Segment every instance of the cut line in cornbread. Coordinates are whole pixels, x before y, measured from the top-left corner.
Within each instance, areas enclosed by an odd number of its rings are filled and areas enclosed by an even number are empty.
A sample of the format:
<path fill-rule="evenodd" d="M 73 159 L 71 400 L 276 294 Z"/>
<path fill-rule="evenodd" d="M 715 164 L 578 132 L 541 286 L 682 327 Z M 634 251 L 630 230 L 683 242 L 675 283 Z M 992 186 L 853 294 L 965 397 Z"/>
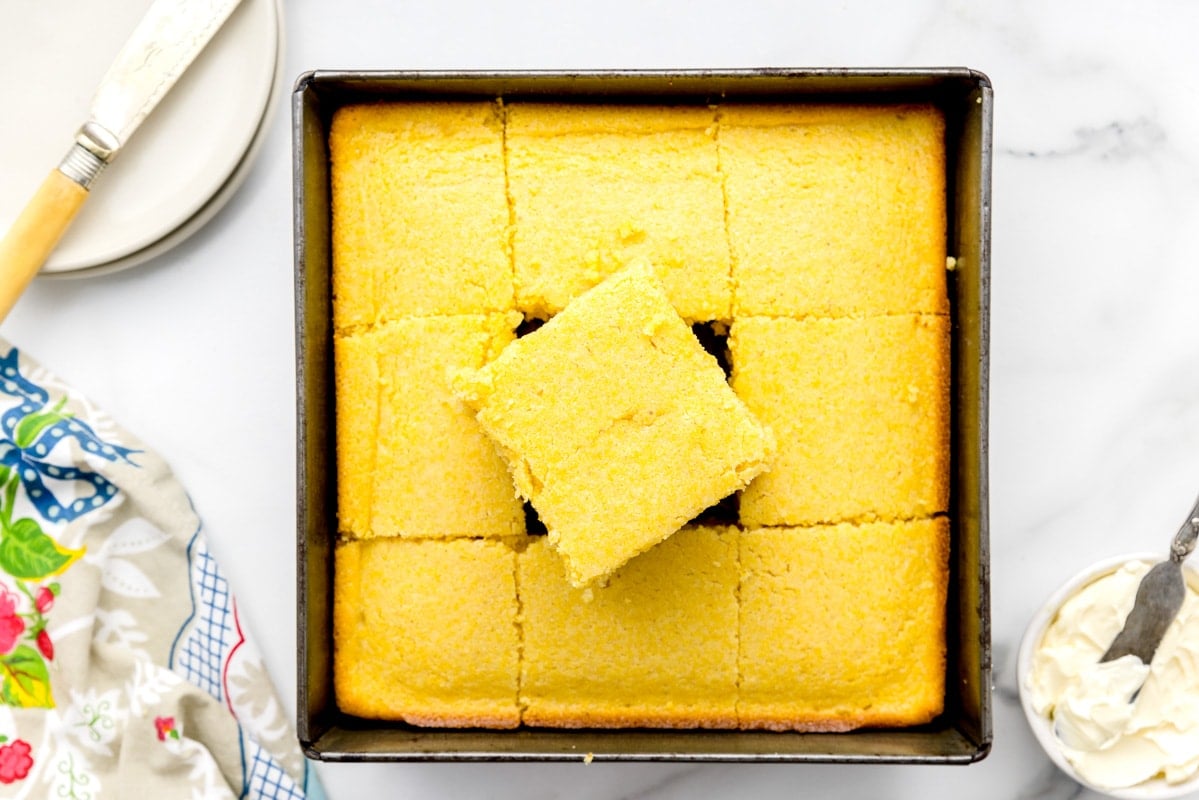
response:
<path fill-rule="evenodd" d="M 469 103 L 401 103 L 347 106 L 335 111 L 330 135 L 334 322 L 339 331 L 411 315 L 478 314 L 513 309 L 513 282 L 508 247 L 509 214 L 505 186 L 502 109 L 494 102 Z"/>
<path fill-rule="evenodd" d="M 635 265 L 615 275 L 577 299 L 545 325 L 508 346 L 496 360 L 477 372 L 460 375 L 454 387 L 477 412 L 478 420 L 506 458 L 520 495 L 529 500 L 546 526 L 550 541 L 564 557 L 571 582 L 578 587 L 605 575 L 669 536 L 699 512 L 742 487 L 767 467 L 774 448 L 773 439 L 728 387 L 723 371 L 674 310 L 649 266 Z"/>
<path fill-rule="evenodd" d="M 756 416 L 776 434 L 779 449 L 772 468 L 748 486 L 740 496 L 740 520 L 745 526 L 800 525 L 846 521 L 913 519 L 947 511 L 949 455 L 949 320 L 945 316 L 911 314 L 860 319 L 806 319 L 738 318 L 732 325 L 729 340 L 732 364 L 731 386 Z"/>
<path fill-rule="evenodd" d="M 513 248 L 517 309 L 545 319 L 562 310 L 569 301 L 638 258 L 654 264 L 670 298 L 682 316 L 693 322 L 728 318 L 731 296 L 728 242 L 724 234 L 722 180 L 718 168 L 713 109 L 706 107 L 556 105 L 514 103 L 507 107 L 507 157 L 510 194 L 515 225 Z"/>
<path fill-rule="evenodd" d="M 447 369 L 481 367 L 512 339 L 519 315 L 505 314 L 404 318 L 354 335 L 335 337 L 337 394 L 339 527 L 343 535 L 359 538 L 378 536 L 425 537 L 483 536 L 496 537 L 519 535 L 524 531 L 524 510 L 514 491 L 504 463 L 470 411 L 453 394 L 448 385 Z"/>
<path fill-rule="evenodd" d="M 482 539 L 410 540 L 389 538 L 341 543 L 335 550 L 333 630 L 333 675 L 337 706 L 345 713 L 368 718 L 400 720 L 421 726 L 514 728 L 520 723 L 520 711 L 517 702 L 520 642 L 517 625 L 516 552 L 508 542 Z"/>
<path fill-rule="evenodd" d="M 940 518 L 909 522 L 746 530 L 740 536 L 740 638 L 738 719 L 740 727 L 780 730 L 843 731 L 865 726 L 906 726 L 927 723 L 944 709 L 948 521 Z"/>
<path fill-rule="evenodd" d="M 737 660 L 737 529 L 687 527 L 654 549 L 622 566 L 603 589 L 572 588 L 562 574 L 560 560 L 542 537 L 533 537 L 518 559 L 523 649 L 520 695 L 525 725 L 561 727 L 629 727 L 634 726 L 731 728 L 736 726 Z"/>
<path fill-rule="evenodd" d="M 946 313 L 946 165 L 943 115 L 932 106 L 743 106 L 728 104 L 720 106 L 719 137 L 721 165 L 726 177 L 728 231 L 733 263 L 733 316 L 858 316 L 888 313 Z"/>

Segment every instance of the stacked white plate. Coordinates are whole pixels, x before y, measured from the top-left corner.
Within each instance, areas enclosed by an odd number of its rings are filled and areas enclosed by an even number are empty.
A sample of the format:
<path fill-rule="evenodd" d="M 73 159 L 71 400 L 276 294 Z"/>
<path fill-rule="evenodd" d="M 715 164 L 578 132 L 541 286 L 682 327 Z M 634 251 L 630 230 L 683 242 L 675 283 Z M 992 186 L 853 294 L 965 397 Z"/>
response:
<path fill-rule="evenodd" d="M 211 219 L 243 181 L 263 138 L 282 80 L 281 0 L 242 0 L 221 30 L 93 186 L 92 195 L 43 269 L 42 276 L 91 276 L 139 264 L 176 246 Z M 151 0 L 60 1 L 14 0 L 0 5 L 0 120 L 0 236 L 6 231 L 46 175 L 65 155 L 79 126 L 87 119 L 91 98 L 105 72 L 150 5 Z"/>

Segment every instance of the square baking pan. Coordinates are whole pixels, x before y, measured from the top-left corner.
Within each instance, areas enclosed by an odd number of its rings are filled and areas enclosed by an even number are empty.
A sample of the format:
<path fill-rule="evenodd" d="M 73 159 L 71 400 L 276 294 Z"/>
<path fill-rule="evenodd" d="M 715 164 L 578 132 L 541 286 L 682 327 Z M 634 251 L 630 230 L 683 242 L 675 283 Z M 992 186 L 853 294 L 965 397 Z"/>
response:
<path fill-rule="evenodd" d="M 308 757 L 334 761 L 556 761 L 579 760 L 970 764 L 988 754 L 992 738 L 987 469 L 988 346 L 992 92 L 987 76 L 965 68 L 926 69 L 782 69 L 721 71 L 501 72 L 310 72 L 299 77 L 293 95 L 297 428 L 298 736 Z M 837 734 L 709 730 L 577 730 L 522 728 L 507 731 L 434 729 L 352 717 L 338 710 L 332 687 L 332 564 L 337 531 L 331 273 L 331 229 L 328 133 L 333 112 L 342 105 L 376 101 L 497 99 L 556 102 L 710 104 L 724 101 L 786 103 L 933 103 L 946 115 L 948 250 L 957 260 L 948 277 L 951 313 L 951 529 L 945 711 L 929 725 L 900 729 L 869 729 Z"/>

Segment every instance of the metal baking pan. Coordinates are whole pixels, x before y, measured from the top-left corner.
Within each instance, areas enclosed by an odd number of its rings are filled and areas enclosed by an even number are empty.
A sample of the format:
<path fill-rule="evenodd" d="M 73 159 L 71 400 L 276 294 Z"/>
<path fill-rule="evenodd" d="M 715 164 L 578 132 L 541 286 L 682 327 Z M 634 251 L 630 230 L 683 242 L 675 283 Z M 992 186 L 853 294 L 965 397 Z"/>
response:
<path fill-rule="evenodd" d="M 308 757 L 333 761 L 564 761 L 575 760 L 882 763 L 965 764 L 984 758 L 992 744 L 987 461 L 988 363 L 992 92 L 987 76 L 965 68 L 929 69 L 780 69 L 735 71 L 491 72 L 311 72 L 300 76 L 293 94 L 297 429 L 298 736 Z M 933 102 L 944 111 L 947 123 L 949 251 L 958 259 L 949 277 L 952 323 L 951 453 L 951 553 L 945 712 L 932 723 L 921 727 L 831 734 L 701 730 L 552 730 L 525 728 L 509 731 L 429 729 L 352 717 L 338 711 L 332 689 L 332 563 L 337 528 L 331 306 L 330 198 L 327 138 L 332 113 L 342 105 L 367 101 L 431 99 L 493 99 L 500 96 L 515 101 L 716 103 L 725 100 L 773 102 Z"/>

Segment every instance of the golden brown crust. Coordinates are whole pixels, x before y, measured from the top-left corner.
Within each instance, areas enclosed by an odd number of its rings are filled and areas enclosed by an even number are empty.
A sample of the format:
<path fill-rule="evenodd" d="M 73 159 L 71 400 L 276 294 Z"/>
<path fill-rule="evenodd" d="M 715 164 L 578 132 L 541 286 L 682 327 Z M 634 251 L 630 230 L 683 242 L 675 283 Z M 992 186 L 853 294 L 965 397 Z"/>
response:
<path fill-rule="evenodd" d="M 598 707 L 586 709 L 562 710 L 547 709 L 543 706 L 538 712 L 526 710 L 522 716 L 522 724 L 535 727 L 574 728 L 626 728 L 649 727 L 667 729 L 734 729 L 738 727 L 737 718 L 715 711 L 710 713 L 698 712 L 673 714 L 660 712 L 650 708 L 627 710 L 606 709 Z"/>
<path fill-rule="evenodd" d="M 785 714 L 758 705 L 751 714 L 739 708 L 738 728 L 745 730 L 758 730 L 806 732 L 844 732 L 865 728 L 898 728 L 925 724 L 936 718 L 943 711 L 943 697 L 939 692 L 933 701 L 926 704 L 917 703 L 905 708 L 896 708 L 889 710 L 867 710 L 841 714 Z"/>
<path fill-rule="evenodd" d="M 433 712 L 424 713 L 409 713 L 401 714 L 398 718 L 410 724 L 425 727 L 448 728 L 476 728 L 513 729 L 520 726 L 520 719 L 519 714 L 511 715 L 477 715 L 473 716 L 446 714 L 440 714 Z"/>
<path fill-rule="evenodd" d="M 453 703 L 449 702 L 433 707 L 421 708 L 382 704 L 376 698 L 369 696 L 359 697 L 353 682 L 343 680 L 338 683 L 337 702 L 339 710 L 347 714 L 364 718 L 403 722 L 420 727 L 513 729 L 521 725 L 521 715 L 516 707 L 496 707 L 486 710 L 455 708 Z"/>
<path fill-rule="evenodd" d="M 821 719 L 801 719 L 790 717 L 776 717 L 764 715 L 760 717 L 739 720 L 739 728 L 745 730 L 767 730 L 777 732 L 794 732 L 817 733 L 821 732 L 836 733 L 848 732 L 863 727 L 865 723 L 861 720 Z"/>

